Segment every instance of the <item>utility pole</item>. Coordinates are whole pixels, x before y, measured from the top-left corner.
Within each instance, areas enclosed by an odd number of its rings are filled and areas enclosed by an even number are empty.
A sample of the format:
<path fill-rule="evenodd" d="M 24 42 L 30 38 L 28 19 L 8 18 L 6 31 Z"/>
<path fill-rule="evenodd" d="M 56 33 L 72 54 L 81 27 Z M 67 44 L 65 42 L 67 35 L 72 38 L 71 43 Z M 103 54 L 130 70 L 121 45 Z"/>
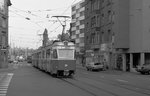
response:
<path fill-rule="evenodd" d="M 61 39 L 63 42 L 63 36 L 65 31 L 66 23 L 66 18 L 71 18 L 68 16 L 51 16 L 57 18 L 58 22 L 59 21 L 63 28 L 62 33 Z M 64 22 L 63 24 L 59 18 L 64 18 Z"/>

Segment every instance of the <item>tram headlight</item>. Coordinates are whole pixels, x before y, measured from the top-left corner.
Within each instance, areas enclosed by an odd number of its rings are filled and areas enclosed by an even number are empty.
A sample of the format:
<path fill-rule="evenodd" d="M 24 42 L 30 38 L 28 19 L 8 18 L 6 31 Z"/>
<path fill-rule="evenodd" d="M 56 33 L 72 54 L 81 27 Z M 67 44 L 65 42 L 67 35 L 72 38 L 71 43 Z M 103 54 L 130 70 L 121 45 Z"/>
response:
<path fill-rule="evenodd" d="M 65 64 L 65 67 L 68 67 L 68 64 Z"/>

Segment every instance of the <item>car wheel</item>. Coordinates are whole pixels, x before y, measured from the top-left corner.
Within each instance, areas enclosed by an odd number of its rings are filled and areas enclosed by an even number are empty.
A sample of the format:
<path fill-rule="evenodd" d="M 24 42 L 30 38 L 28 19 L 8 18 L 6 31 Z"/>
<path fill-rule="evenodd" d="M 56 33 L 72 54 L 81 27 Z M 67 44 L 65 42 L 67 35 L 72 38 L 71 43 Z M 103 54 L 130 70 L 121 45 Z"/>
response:
<path fill-rule="evenodd" d="M 88 72 L 89 70 L 89 68 L 85 68 L 87 69 Z"/>
<path fill-rule="evenodd" d="M 145 72 L 140 72 L 141 74 L 145 74 Z"/>

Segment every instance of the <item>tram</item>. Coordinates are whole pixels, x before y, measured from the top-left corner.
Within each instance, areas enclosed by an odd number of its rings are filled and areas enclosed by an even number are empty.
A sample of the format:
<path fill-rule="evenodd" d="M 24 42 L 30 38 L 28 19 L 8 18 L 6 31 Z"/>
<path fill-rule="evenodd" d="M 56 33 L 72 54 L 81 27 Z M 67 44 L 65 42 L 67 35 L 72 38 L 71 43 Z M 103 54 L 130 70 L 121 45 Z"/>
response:
<path fill-rule="evenodd" d="M 32 65 L 35 67 L 45 71 L 46 72 L 48 72 L 53 75 L 58 76 L 73 76 L 75 73 L 76 68 L 75 51 L 75 46 L 74 42 L 66 41 L 54 41 L 53 43 L 47 46 L 43 47 L 40 48 L 35 51 L 32 55 Z"/>

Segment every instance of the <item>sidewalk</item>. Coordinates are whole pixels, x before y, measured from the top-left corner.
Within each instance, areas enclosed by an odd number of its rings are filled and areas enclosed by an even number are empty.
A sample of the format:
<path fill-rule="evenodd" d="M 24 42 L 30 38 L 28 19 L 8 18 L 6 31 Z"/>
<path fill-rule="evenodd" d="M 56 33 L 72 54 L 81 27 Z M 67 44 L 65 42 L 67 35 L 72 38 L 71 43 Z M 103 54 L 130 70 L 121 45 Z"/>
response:
<path fill-rule="evenodd" d="M 14 64 L 8 64 L 8 68 L 0 68 L 0 73 L 5 73 L 12 72 L 14 70 L 13 65 Z"/>

